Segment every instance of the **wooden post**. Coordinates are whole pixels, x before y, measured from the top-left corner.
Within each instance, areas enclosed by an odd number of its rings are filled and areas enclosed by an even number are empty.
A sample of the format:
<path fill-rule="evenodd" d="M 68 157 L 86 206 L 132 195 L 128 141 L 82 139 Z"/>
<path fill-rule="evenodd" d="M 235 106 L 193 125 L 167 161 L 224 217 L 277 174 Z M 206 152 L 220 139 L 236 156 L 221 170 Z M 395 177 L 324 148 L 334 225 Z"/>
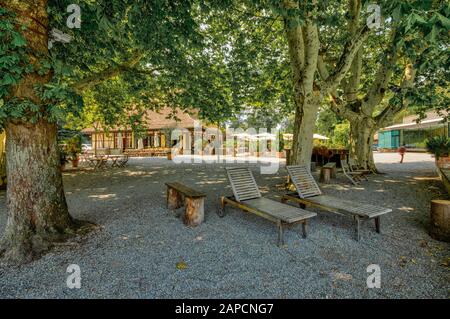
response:
<path fill-rule="evenodd" d="M 378 216 L 374 218 L 375 222 L 375 225 L 377 233 L 381 233 L 381 216 Z"/>
<path fill-rule="evenodd" d="M 430 218 L 431 216 L 430 229 L 430 236 L 435 239 L 441 241 L 450 242 L 450 201 L 446 200 L 431 200 L 431 211 Z"/>
<path fill-rule="evenodd" d="M 329 168 L 322 167 L 321 170 L 320 178 L 320 182 L 325 183 L 330 183 L 331 178 L 332 170 Z"/>
<path fill-rule="evenodd" d="M 182 201 L 182 197 L 180 193 L 176 190 L 170 187 L 168 187 L 167 192 L 167 207 L 170 209 L 176 209 L 182 206 L 183 205 Z"/>
<path fill-rule="evenodd" d="M 196 198 L 192 198 L 186 197 L 185 200 L 185 213 L 183 217 L 183 221 L 185 225 L 192 226 L 197 226 L 201 224 L 203 222 L 204 218 L 204 197 Z"/>
<path fill-rule="evenodd" d="M 356 240 L 359 241 L 360 241 L 360 217 L 356 215 L 354 216 L 355 222 L 355 226 Z"/>
<path fill-rule="evenodd" d="M 307 221 L 305 220 L 302 224 L 302 236 L 303 238 L 307 238 Z"/>

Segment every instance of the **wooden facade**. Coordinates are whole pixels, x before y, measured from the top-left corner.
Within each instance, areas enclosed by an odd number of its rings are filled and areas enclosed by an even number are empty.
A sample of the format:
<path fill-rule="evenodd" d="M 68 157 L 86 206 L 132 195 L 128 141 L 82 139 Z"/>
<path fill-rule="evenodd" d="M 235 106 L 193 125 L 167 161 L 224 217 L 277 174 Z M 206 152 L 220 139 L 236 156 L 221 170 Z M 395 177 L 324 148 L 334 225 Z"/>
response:
<path fill-rule="evenodd" d="M 181 145 L 183 149 L 193 149 L 195 121 L 198 121 L 194 115 L 178 110 L 174 110 L 170 108 L 165 108 L 158 111 L 148 111 L 142 118 L 146 128 L 145 131 L 133 132 L 130 128 L 118 127 L 114 127 L 107 130 L 102 129 L 100 125 L 96 125 L 96 128 L 87 128 L 82 131 L 90 138 L 93 149 L 120 149 L 123 151 L 131 150 L 162 149 L 169 149 L 175 144 L 175 140 L 171 140 L 172 131 L 176 129 L 184 131 L 181 140 Z"/>
<path fill-rule="evenodd" d="M 170 148 L 171 144 L 169 141 L 170 139 L 169 133 L 158 130 L 149 130 L 144 134 L 141 132 L 138 137 L 130 131 L 108 132 L 97 132 L 89 134 L 91 138 L 92 147 L 96 149 L 121 149 L 125 150 L 130 149 L 138 149 L 161 148 Z"/>

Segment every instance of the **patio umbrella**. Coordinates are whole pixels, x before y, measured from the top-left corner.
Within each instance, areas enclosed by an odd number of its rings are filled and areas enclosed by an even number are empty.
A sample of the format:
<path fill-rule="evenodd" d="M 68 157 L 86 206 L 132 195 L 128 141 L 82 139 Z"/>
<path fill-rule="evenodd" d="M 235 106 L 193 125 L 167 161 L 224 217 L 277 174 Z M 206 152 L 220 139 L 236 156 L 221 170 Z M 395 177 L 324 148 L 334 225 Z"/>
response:
<path fill-rule="evenodd" d="M 328 140 L 329 138 L 325 136 L 318 134 L 314 133 L 316 134 L 313 134 L 313 139 L 324 140 Z M 293 138 L 293 134 L 289 133 L 285 133 L 284 135 L 283 133 L 283 138 L 286 140 L 292 140 Z"/>
<path fill-rule="evenodd" d="M 314 134 L 313 137 L 313 139 L 324 140 L 329 140 L 329 138 L 325 136 L 318 134 Z"/>

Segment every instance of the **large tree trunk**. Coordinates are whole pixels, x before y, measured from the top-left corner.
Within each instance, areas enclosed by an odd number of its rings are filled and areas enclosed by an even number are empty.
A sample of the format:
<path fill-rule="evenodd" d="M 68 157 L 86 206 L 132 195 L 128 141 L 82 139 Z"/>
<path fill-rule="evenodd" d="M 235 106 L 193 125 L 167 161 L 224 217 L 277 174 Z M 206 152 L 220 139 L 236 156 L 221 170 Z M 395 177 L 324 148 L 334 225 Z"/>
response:
<path fill-rule="evenodd" d="M 309 103 L 301 103 L 296 110 L 294 127 L 291 157 L 290 161 L 291 165 L 305 165 L 309 168 L 310 167 L 313 145 L 313 134 L 315 127 L 319 105 L 319 103 L 311 102 Z"/>
<path fill-rule="evenodd" d="M 365 118 L 359 117 L 353 120 L 350 120 L 350 155 L 352 159 L 356 162 L 359 167 L 376 171 L 376 167 L 374 162 L 372 146 L 373 144 L 373 138 L 375 131 L 371 120 Z"/>
<path fill-rule="evenodd" d="M 60 165 L 60 160 L 57 142 L 57 129 L 56 124 L 48 122 L 45 118 L 46 105 L 36 93 L 35 86 L 44 84 L 49 82 L 53 76 L 52 72 L 42 75 L 35 72 L 26 75 L 17 85 L 13 87 L 9 98 L 13 97 L 19 100 L 28 100 L 42 107 L 42 119 L 34 123 L 30 121 L 9 119 L 6 124 L 7 184 L 7 201 L 8 219 L 6 227 L 0 246 L 0 256 L 3 255 L 8 262 L 21 263 L 29 261 L 48 249 L 53 241 L 59 241 L 78 230 L 85 229 L 82 222 L 74 222 L 69 215 L 64 193 Z M 13 0 L 2 4 L 17 14 L 16 19 L 19 24 L 29 26 L 23 31 L 30 53 L 29 58 L 35 69 L 39 68 L 40 58 L 48 56 L 48 35 L 47 0 Z"/>
<path fill-rule="evenodd" d="M 57 129 L 55 124 L 42 120 L 35 124 L 25 123 L 15 123 L 9 122 L 6 129 L 7 133 L 6 151 L 7 157 L 7 197 L 8 219 L 2 243 L 2 248 L 5 252 L 5 256 L 7 260 L 18 263 L 29 261 L 49 248 L 51 242 L 64 239 L 75 232 L 76 224 L 69 215 L 63 188 L 57 140 Z"/>
<path fill-rule="evenodd" d="M 288 14 L 285 18 L 285 33 L 288 44 L 292 78 L 294 103 L 296 108 L 292 150 L 290 156 L 290 164 L 299 165 L 306 165 L 309 170 L 313 145 L 313 136 L 318 109 L 320 102 L 320 93 L 314 89 L 314 79 L 317 66 L 320 45 L 317 26 L 311 21 L 307 21 L 302 27 L 297 20 Z M 290 0 L 285 0 L 282 5 L 286 9 L 298 9 L 298 2 Z"/>

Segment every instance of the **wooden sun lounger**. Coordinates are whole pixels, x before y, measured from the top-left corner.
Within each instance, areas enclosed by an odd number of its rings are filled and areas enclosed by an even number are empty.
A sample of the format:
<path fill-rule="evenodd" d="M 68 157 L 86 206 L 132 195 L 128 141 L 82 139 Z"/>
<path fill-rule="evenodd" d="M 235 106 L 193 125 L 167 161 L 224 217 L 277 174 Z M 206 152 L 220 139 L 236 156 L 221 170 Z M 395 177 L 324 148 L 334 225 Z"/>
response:
<path fill-rule="evenodd" d="M 302 225 L 303 238 L 306 238 L 307 234 L 306 228 L 308 219 L 318 214 L 299 208 L 293 207 L 271 199 L 266 198 L 261 196 L 259 189 L 251 172 L 248 168 L 237 167 L 239 168 L 226 168 L 228 178 L 232 188 L 234 196 L 224 197 L 223 195 L 220 199 L 220 204 L 218 214 L 220 217 L 224 217 L 225 205 L 229 205 L 247 212 L 253 213 L 277 224 L 278 232 L 278 245 L 284 245 L 283 226 L 301 223 Z"/>
<path fill-rule="evenodd" d="M 392 211 L 391 209 L 376 206 L 368 204 L 360 203 L 327 195 L 323 195 L 318 185 L 311 174 L 305 166 L 299 166 L 286 166 L 291 179 L 297 190 L 297 193 L 291 193 L 283 195 L 282 202 L 292 201 L 298 203 L 304 207 L 310 206 L 335 213 L 349 215 L 354 218 L 356 225 L 356 239 L 360 241 L 360 221 L 365 220 L 374 219 L 376 230 L 379 234 L 381 231 L 381 227 L 380 222 L 381 216 Z"/>

